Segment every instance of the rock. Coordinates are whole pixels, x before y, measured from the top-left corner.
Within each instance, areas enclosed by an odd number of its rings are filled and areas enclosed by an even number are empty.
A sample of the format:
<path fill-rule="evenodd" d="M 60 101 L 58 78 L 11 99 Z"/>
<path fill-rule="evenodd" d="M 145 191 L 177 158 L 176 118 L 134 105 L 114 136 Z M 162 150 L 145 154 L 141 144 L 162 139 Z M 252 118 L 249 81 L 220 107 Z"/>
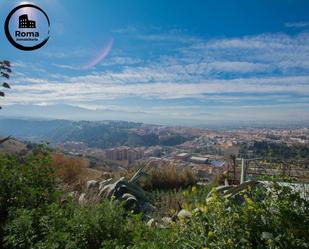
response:
<path fill-rule="evenodd" d="M 170 223 L 166 223 L 165 222 L 167 222 L 166 219 L 164 223 L 159 223 L 161 222 L 159 222 L 153 218 L 151 218 L 146 224 L 147 226 L 152 227 L 153 227 L 161 229 L 165 229 L 169 227 Z M 163 222 L 163 219 L 162 220 Z"/>
<path fill-rule="evenodd" d="M 79 205 L 85 205 L 87 201 L 86 198 L 86 194 L 84 193 L 82 193 L 79 198 L 78 201 Z"/>
<path fill-rule="evenodd" d="M 93 188 L 95 188 L 99 187 L 99 185 L 98 181 L 94 180 L 90 180 L 88 181 L 87 181 L 86 185 L 86 189 L 87 191 Z"/>
<path fill-rule="evenodd" d="M 154 218 L 152 218 L 147 222 L 147 226 L 151 227 L 155 227 L 156 222 Z"/>
<path fill-rule="evenodd" d="M 262 238 L 266 240 L 270 239 L 271 241 L 273 238 L 273 234 L 269 232 L 262 232 Z"/>
<path fill-rule="evenodd" d="M 180 211 L 179 210 L 178 216 L 177 214 L 178 218 L 185 218 L 183 219 L 189 218 L 193 215 L 192 214 L 190 211 L 183 209 Z"/>
<path fill-rule="evenodd" d="M 71 198 L 76 199 L 78 196 L 78 192 L 76 191 L 71 191 L 73 192 L 69 192 L 67 196 Z"/>
<path fill-rule="evenodd" d="M 170 217 L 163 217 L 162 220 L 163 224 L 168 225 L 170 225 L 172 222 L 172 218 Z"/>

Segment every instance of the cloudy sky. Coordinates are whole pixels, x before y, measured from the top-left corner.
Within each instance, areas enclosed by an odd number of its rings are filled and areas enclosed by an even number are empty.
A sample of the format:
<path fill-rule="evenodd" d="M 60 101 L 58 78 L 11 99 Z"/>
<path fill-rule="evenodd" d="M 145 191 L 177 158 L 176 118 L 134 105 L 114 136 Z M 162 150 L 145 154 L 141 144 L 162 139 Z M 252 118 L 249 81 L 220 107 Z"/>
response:
<path fill-rule="evenodd" d="M 12 88 L 0 102 L 3 107 L 0 116 L 23 116 L 56 118 L 102 120 L 107 119 L 142 121 L 149 123 L 187 125 L 205 125 L 209 123 L 250 122 L 309 122 L 309 2 L 305 0 L 212 0 L 152 0 L 94 0 L 90 1 L 74 0 L 42 0 L 29 2 L 34 3 L 46 11 L 51 21 L 51 37 L 47 44 L 39 50 L 28 52 L 19 51 L 9 43 L 0 28 L 0 41 L 1 57 L 12 61 L 14 73 L 12 79 Z M 20 2 L 9 0 L 0 0 L 0 25 L 2 26 L 9 11 Z"/>

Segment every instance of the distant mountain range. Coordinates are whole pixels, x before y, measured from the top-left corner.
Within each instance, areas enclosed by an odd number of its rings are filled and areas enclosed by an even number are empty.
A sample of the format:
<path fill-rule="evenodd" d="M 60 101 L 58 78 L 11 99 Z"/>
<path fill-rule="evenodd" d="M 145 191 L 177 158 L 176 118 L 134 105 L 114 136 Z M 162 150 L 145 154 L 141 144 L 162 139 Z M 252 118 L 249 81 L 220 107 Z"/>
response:
<path fill-rule="evenodd" d="M 132 146 L 145 146 L 162 145 L 173 146 L 184 142 L 193 138 L 191 135 L 184 135 L 176 133 L 174 134 L 169 131 L 166 135 L 165 131 L 159 132 L 153 132 L 145 125 L 146 124 L 122 121 L 79 121 L 57 120 L 22 119 L 6 119 L 2 118 L 0 121 L 0 136 L 6 136 L 10 135 L 19 139 L 33 141 L 33 142 L 48 141 L 54 144 L 58 144 L 68 141 L 76 141 L 85 143 L 88 147 L 107 148 L 125 145 Z M 152 125 L 151 127 L 157 127 Z"/>
<path fill-rule="evenodd" d="M 2 118 L 33 119 L 40 119 L 59 120 L 59 119 L 80 121 L 81 120 L 97 121 L 104 120 L 123 120 L 135 122 L 139 122 L 171 126 L 180 125 L 188 127 L 202 128 L 206 128 L 218 130 L 226 130 L 244 128 L 286 128 L 309 127 L 309 122 L 297 119 L 282 121 L 249 120 L 245 119 L 237 120 L 228 119 L 212 120 L 210 116 L 203 114 L 190 118 L 186 118 L 181 115 L 164 117 L 163 116 L 138 110 L 134 111 L 129 111 L 114 109 L 92 109 L 64 104 L 44 105 L 16 104 L 11 105 L 4 106 L 0 113 Z M 201 115 L 206 118 L 203 120 L 199 119 Z"/>

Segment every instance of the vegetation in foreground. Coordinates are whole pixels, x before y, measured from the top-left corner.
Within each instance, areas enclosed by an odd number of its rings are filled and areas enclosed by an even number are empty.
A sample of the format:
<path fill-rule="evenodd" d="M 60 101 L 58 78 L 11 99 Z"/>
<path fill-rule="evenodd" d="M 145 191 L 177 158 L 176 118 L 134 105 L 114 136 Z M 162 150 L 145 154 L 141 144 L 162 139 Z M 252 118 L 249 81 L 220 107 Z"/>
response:
<path fill-rule="evenodd" d="M 103 200 L 97 204 L 82 206 L 78 205 L 73 199 L 68 198 L 64 199 L 61 190 L 62 183 L 51 164 L 51 158 L 49 150 L 45 146 L 40 146 L 24 159 L 6 155 L 0 155 L 0 248 L 44 249 L 59 248 L 71 249 L 132 248 L 178 248 L 182 249 L 191 248 L 293 248 L 309 248 L 309 202 L 287 188 L 275 184 L 270 192 L 262 188 L 248 189 L 239 194 L 243 198 L 241 203 L 220 196 L 214 191 L 210 199 L 206 201 L 209 187 L 201 188 L 193 187 L 182 192 L 183 208 L 192 212 L 187 216 L 179 216 L 175 218 L 175 210 L 170 210 L 170 219 L 158 219 L 152 226 L 146 225 L 147 220 L 142 219 L 142 215 L 134 215 L 124 209 L 122 203 L 116 200 Z M 156 192 L 154 200 L 161 201 L 165 200 L 158 198 L 161 192 Z M 152 203 L 158 207 L 161 203 Z"/>

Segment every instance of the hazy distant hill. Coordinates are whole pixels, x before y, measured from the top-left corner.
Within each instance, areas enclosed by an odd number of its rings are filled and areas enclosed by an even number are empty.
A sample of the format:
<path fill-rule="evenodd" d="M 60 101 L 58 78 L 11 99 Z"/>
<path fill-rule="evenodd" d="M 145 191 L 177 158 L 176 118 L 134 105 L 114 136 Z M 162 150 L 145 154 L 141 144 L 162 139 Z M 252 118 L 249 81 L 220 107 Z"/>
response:
<path fill-rule="evenodd" d="M 10 139 L 5 142 L 0 144 L 0 155 L 1 153 L 16 154 L 23 154 L 27 153 L 27 146 L 23 143 L 17 140 L 12 138 L 13 139 Z"/>
<path fill-rule="evenodd" d="M 169 138 L 164 137 L 164 141 L 158 134 L 153 133 L 141 134 L 135 131 L 136 128 L 140 128 L 144 124 L 124 121 L 78 121 L 56 120 L 45 120 L 11 119 L 0 119 L 0 136 L 5 136 L 10 135 L 20 139 L 30 140 L 37 142 L 42 140 L 46 140 L 52 143 L 59 143 L 67 141 L 78 141 L 83 142 L 90 147 L 106 148 L 124 145 L 135 146 L 170 145 L 180 144 L 189 138 L 176 134 L 171 134 Z"/>

